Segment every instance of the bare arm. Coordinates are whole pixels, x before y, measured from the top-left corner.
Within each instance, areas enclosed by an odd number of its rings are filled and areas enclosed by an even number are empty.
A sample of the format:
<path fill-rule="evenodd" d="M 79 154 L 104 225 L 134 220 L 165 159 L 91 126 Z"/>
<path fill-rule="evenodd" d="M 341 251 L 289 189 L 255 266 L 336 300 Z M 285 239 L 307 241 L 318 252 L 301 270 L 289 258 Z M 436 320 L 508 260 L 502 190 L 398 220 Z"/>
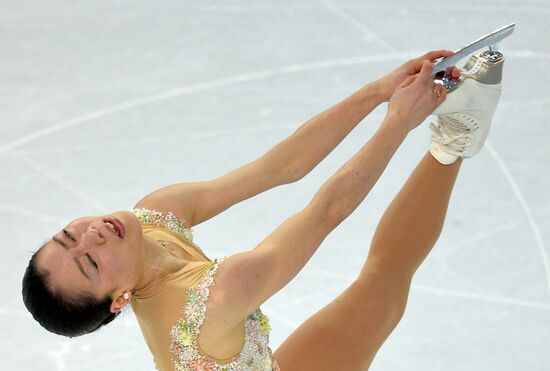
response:
<path fill-rule="evenodd" d="M 450 55 L 454 52 L 441 50 L 427 53 L 422 56 L 408 61 L 387 75 L 365 86 L 341 102 L 312 118 L 302 125 L 291 135 L 257 159 L 224 175 L 208 181 L 172 184 L 154 191 L 140 200 L 134 207 L 154 208 L 160 211 L 172 212 L 178 217 L 186 221 L 187 227 L 191 227 L 207 220 L 238 203 L 279 185 L 295 182 L 307 174 L 314 168 L 351 132 L 353 128 L 379 104 L 388 101 L 397 86 L 409 77 L 419 73 L 423 60 L 427 59 L 432 61 L 440 57 Z"/>
<path fill-rule="evenodd" d="M 220 177 L 208 181 L 173 184 L 159 189 L 149 194 L 139 201 L 134 207 L 154 208 L 160 211 L 171 212 L 181 219 L 185 220 L 189 227 L 199 224 L 215 216 L 233 205 L 279 185 L 291 183 L 299 180 L 319 164 L 351 131 L 355 126 L 383 100 L 378 94 L 378 85 L 368 84 L 341 102 L 312 118 L 298 128 L 295 132 L 257 159 Z"/>
<path fill-rule="evenodd" d="M 336 105 L 313 117 L 295 131 L 292 135 L 272 149 L 272 158 L 279 163 L 281 168 L 286 169 L 285 174 L 290 181 L 296 181 L 309 173 L 323 159 L 375 108 L 383 101 L 383 97 L 379 94 L 379 87 L 375 84 L 368 84 Z"/>
<path fill-rule="evenodd" d="M 214 307 L 208 311 L 216 312 L 215 316 L 227 323 L 237 324 L 245 316 L 286 285 L 303 267 L 315 252 L 329 233 L 356 209 L 372 188 L 407 134 L 403 127 L 396 125 L 394 117 L 386 117 L 380 128 L 361 150 L 347 162 L 331 177 L 323 185 L 305 208 L 287 219 L 266 238 L 252 250 L 230 256 L 221 266 L 216 279 L 216 288 L 219 299 L 225 304 L 217 311 Z"/>
<path fill-rule="evenodd" d="M 329 233 L 351 214 L 364 199 L 377 181 L 395 152 L 409 132 L 421 123 L 446 97 L 445 93 L 434 95 L 434 84 L 431 78 L 431 63 L 425 62 L 419 74 L 409 79 L 398 88 L 392 97 L 385 120 L 374 135 L 359 151 L 322 185 L 311 201 L 304 209 L 287 219 L 256 247 L 252 250 L 231 256 L 221 267 L 217 277 L 218 287 L 216 296 L 224 303 L 223 308 L 211 308 L 224 323 L 237 324 L 248 314 L 287 284 L 301 270 Z"/>

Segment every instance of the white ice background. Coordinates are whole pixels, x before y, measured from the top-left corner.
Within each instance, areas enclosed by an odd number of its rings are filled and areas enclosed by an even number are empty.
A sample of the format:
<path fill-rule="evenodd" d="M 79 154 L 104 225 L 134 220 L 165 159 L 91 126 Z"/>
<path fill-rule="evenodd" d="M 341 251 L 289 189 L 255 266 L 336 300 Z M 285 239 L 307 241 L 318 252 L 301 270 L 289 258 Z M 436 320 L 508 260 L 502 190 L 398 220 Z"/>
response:
<path fill-rule="evenodd" d="M 414 279 L 405 317 L 377 355 L 371 369 L 377 371 L 404 370 L 550 370 L 550 149 L 549 120 L 550 4 L 549 0 L 427 1 L 288 0 L 176 1 L 112 0 L 75 1 L 0 0 L 0 263 L 2 299 L 0 303 L 0 370 L 153 370 L 153 362 L 131 311 L 95 334 L 70 340 L 45 332 L 31 317 L 21 301 L 21 278 L 32 252 L 74 218 L 131 208 L 143 195 L 168 184 L 212 179 L 257 158 L 313 116 L 407 60 L 435 48 L 455 49 L 511 21 L 517 24 L 515 33 L 500 44 L 505 57 L 503 92 L 486 145 L 476 158 L 465 160 L 454 189 L 442 235 Z M 364 262 L 377 221 L 429 145 L 428 120 L 409 135 L 364 203 L 327 238 L 314 257 L 291 283 L 261 307 L 272 321 L 271 346 L 274 350 L 299 325 L 352 282 Z M 195 240 L 212 258 L 252 248 L 290 215 L 306 205 L 320 185 L 371 137 L 387 109 L 382 105 L 359 125 L 329 157 L 300 182 L 276 188 L 238 205 L 195 228 Z M 342 317 L 341 326 L 354 326 Z"/>

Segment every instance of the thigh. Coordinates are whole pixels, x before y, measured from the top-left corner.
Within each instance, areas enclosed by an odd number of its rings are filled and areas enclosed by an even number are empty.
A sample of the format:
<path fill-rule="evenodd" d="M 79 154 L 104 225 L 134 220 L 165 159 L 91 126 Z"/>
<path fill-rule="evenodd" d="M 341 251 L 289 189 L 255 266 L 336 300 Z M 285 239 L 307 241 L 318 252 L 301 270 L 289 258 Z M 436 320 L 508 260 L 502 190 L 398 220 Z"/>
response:
<path fill-rule="evenodd" d="M 275 352 L 274 356 L 282 371 L 300 371 L 304 370 L 331 371 L 337 370 L 356 371 L 364 371 L 368 368 L 380 347 L 397 325 L 404 312 L 411 281 L 411 278 L 396 279 L 375 271 L 369 272 L 367 268 L 360 277 L 335 299 L 310 317 L 285 340 Z"/>

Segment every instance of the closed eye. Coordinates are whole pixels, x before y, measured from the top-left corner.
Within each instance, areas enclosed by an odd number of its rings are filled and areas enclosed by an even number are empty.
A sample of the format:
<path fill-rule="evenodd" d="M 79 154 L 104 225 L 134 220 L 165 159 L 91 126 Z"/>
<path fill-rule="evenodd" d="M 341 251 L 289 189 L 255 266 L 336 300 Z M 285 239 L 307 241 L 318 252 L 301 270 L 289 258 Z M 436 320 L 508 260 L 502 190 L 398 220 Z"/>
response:
<path fill-rule="evenodd" d="M 72 236 L 67 230 L 63 229 L 64 234 L 70 239 L 74 241 L 76 240 L 72 237 Z"/>
<path fill-rule="evenodd" d="M 92 263 L 94 267 L 98 270 L 98 266 L 94 260 L 93 260 L 89 254 L 86 254 L 86 256 L 91 263 Z"/>

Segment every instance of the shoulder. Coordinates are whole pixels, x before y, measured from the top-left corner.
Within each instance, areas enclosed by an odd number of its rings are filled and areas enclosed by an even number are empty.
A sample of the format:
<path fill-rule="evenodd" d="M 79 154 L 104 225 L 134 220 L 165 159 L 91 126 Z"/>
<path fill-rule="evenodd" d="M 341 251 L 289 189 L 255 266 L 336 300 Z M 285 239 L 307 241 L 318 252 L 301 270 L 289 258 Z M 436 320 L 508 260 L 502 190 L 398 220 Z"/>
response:
<path fill-rule="evenodd" d="M 131 211 L 137 218 L 141 224 L 149 225 L 153 225 L 166 228 L 174 231 L 183 235 L 188 239 L 192 241 L 193 237 L 192 234 L 193 230 L 191 229 L 183 218 L 179 217 L 172 212 L 167 210 L 159 210 L 153 207 L 137 204 Z"/>
<path fill-rule="evenodd" d="M 142 200 L 135 205 L 131 210 L 138 218 L 142 224 L 157 224 L 165 222 L 175 222 L 180 227 L 191 230 L 191 226 L 189 216 L 180 210 L 173 209 L 157 203 L 145 201 Z"/>
<path fill-rule="evenodd" d="M 158 211 L 164 214 L 173 214 L 185 227 L 190 229 L 193 225 L 193 215 L 195 211 L 197 194 L 200 187 L 196 186 L 195 183 L 183 183 L 165 187 L 152 192 L 141 199 L 135 204 L 134 209 L 141 209 L 141 208 Z"/>

